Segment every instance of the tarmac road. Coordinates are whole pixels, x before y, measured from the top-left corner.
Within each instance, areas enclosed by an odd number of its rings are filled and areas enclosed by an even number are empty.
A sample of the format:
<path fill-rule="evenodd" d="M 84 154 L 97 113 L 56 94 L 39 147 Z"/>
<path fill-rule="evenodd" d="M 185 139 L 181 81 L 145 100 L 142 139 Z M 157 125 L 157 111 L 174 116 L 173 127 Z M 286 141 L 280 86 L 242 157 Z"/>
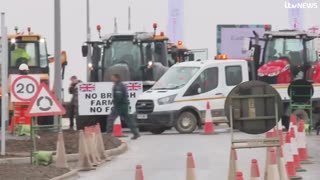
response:
<path fill-rule="evenodd" d="M 186 134 L 178 134 L 174 131 L 170 130 L 161 135 L 152 135 L 148 133 L 144 133 L 140 139 L 135 141 L 128 140 L 129 150 L 124 154 L 114 159 L 109 163 L 97 168 L 96 171 L 80 172 L 80 180 L 127 180 L 134 179 L 136 165 L 141 164 L 143 168 L 145 179 L 155 180 L 174 179 L 184 180 L 186 175 L 186 156 L 187 152 L 192 152 L 195 160 L 197 180 L 206 180 L 213 179 L 222 180 L 227 179 L 228 167 L 229 162 L 230 134 L 226 132 L 222 132 L 218 134 L 214 135 Z M 311 165 L 302 165 L 308 171 L 299 174 L 306 180 L 320 180 L 320 136 L 308 136 L 309 146 L 309 153 L 313 158 L 314 163 Z M 252 158 L 258 159 L 261 174 L 263 176 L 266 152 L 265 149 L 244 149 L 238 150 L 239 166 L 247 180 L 250 174 L 250 163 Z M 241 133 L 235 133 L 236 137 L 249 137 L 251 136 Z"/>

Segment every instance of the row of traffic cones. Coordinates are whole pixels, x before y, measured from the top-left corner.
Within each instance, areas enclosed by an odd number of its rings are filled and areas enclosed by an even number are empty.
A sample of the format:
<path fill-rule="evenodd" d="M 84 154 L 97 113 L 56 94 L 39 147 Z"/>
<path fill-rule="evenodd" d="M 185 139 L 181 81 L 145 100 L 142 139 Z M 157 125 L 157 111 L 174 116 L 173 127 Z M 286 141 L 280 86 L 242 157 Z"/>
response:
<path fill-rule="evenodd" d="M 284 164 L 282 165 L 281 164 L 281 157 L 280 160 L 280 167 L 281 165 L 282 167 L 279 172 L 278 159 L 276 154 L 277 154 L 276 150 L 274 148 L 270 148 L 268 151 L 268 156 L 266 169 L 265 176 L 264 180 L 280 180 L 280 176 L 282 180 L 288 180 L 288 178 L 284 172 L 285 172 L 285 168 Z M 231 149 L 231 158 L 232 158 L 230 164 L 233 164 L 234 169 L 233 170 L 230 166 L 229 170 L 229 174 L 228 179 L 231 180 L 243 180 L 243 175 L 241 171 L 238 167 L 237 158 L 237 154 L 235 149 Z M 251 165 L 250 180 L 259 180 L 261 179 L 259 167 L 258 162 L 255 158 L 251 160 Z"/>
<path fill-rule="evenodd" d="M 303 172 L 307 170 L 303 169 L 301 164 L 310 163 L 306 143 L 306 135 L 304 125 L 304 121 L 300 120 L 297 124 L 297 117 L 293 115 L 290 118 L 290 126 L 289 131 L 285 133 L 285 136 L 283 136 L 282 128 L 272 130 L 266 133 L 266 138 L 273 138 L 277 137 L 278 132 L 280 144 L 279 152 L 275 151 L 278 149 L 271 147 L 267 147 L 267 154 L 265 170 L 264 177 L 265 180 L 280 180 L 302 179 L 302 177 L 297 175 L 297 172 Z M 229 180 L 239 179 L 243 179 L 242 174 L 238 167 L 237 163 L 238 159 L 237 154 L 235 149 L 231 149 L 230 155 Z M 253 159 L 251 163 L 251 180 L 257 180 L 261 178 L 260 175 L 257 159 Z M 280 159 L 277 158 L 277 153 L 280 153 Z"/>
<path fill-rule="evenodd" d="M 110 158 L 105 152 L 105 148 L 104 146 L 103 139 L 100 128 L 100 124 L 95 125 L 97 126 L 85 127 L 84 131 L 80 129 L 79 140 L 79 159 L 78 164 L 77 166 L 79 170 L 83 170 L 83 171 L 95 169 L 95 167 L 101 164 L 102 162 L 110 160 L 109 158 Z"/>
<path fill-rule="evenodd" d="M 194 157 L 193 159 L 193 155 L 190 151 L 188 154 L 187 152 L 187 156 L 186 171 L 186 180 L 196 180 L 195 166 Z M 136 168 L 135 180 L 144 180 L 144 176 L 143 172 L 142 167 L 141 165 L 137 165 Z"/>
<path fill-rule="evenodd" d="M 85 127 L 84 131 L 80 129 L 79 136 L 79 155 L 77 167 L 80 170 L 90 170 L 95 169 L 95 166 L 97 166 L 103 162 L 111 159 L 110 158 L 105 152 L 105 149 L 103 139 L 100 128 L 100 124 L 98 123 L 97 125 L 89 127 Z M 68 168 L 67 158 L 65 148 L 63 136 L 62 132 L 59 132 L 58 137 L 56 155 L 56 166 L 62 168 Z"/>

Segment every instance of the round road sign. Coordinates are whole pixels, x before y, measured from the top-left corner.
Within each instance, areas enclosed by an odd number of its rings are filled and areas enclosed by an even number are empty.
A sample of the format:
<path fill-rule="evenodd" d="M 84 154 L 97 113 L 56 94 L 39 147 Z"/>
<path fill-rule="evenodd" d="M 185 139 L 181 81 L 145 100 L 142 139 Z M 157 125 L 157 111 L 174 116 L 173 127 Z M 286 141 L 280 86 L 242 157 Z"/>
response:
<path fill-rule="evenodd" d="M 13 81 L 11 89 L 12 89 L 11 91 L 13 96 L 20 101 L 29 101 L 33 98 L 37 91 L 39 85 L 37 81 L 34 77 L 25 75 L 21 75 L 23 76 L 19 76 Z"/>
<path fill-rule="evenodd" d="M 264 133 L 268 131 L 276 126 L 276 120 L 280 120 L 282 114 L 283 108 L 281 97 L 275 88 L 264 82 L 258 81 L 249 81 L 240 84 L 235 87 L 229 94 L 226 99 L 225 104 L 225 110 L 227 118 L 230 120 L 231 115 L 232 115 L 233 125 L 233 128 L 249 134 L 260 134 Z M 230 106 L 232 106 L 232 114 L 230 111 Z M 276 103 L 278 107 L 276 111 L 275 107 Z"/>

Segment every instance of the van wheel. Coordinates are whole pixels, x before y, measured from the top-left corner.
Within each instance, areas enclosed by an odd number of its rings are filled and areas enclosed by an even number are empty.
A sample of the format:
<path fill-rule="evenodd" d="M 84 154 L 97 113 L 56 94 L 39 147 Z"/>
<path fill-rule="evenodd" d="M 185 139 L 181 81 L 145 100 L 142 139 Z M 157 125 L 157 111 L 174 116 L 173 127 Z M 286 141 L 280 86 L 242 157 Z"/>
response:
<path fill-rule="evenodd" d="M 152 134 L 161 134 L 167 129 L 165 128 L 153 128 L 149 130 Z"/>
<path fill-rule="evenodd" d="M 197 125 L 197 119 L 195 115 L 191 112 L 187 111 L 183 112 L 182 112 L 179 117 L 175 124 L 175 129 L 180 133 L 191 133 L 196 129 Z"/>

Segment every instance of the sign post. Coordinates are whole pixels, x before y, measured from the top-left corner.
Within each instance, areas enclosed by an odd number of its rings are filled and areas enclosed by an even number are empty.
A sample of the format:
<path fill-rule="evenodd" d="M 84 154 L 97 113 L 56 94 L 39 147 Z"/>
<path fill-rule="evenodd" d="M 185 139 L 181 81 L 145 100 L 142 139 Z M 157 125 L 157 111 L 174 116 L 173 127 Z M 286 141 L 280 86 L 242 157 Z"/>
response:
<path fill-rule="evenodd" d="M 2 71 L 1 75 L 2 79 L 1 81 L 2 85 L 2 92 L 1 117 L 1 155 L 5 155 L 5 145 L 6 139 L 5 137 L 6 123 L 8 119 L 8 92 L 7 93 L 8 88 L 7 84 L 8 84 L 7 80 L 8 74 L 8 49 L 7 28 L 5 25 L 5 13 L 1 12 L 1 30 L 2 36 L 1 34 L 2 40 L 1 38 L 2 46 L 1 50 L 2 54 L 1 71 Z"/>
<path fill-rule="evenodd" d="M 59 116 L 65 114 L 65 110 L 62 105 L 59 101 L 49 89 L 49 88 L 46 84 L 42 83 L 39 87 L 37 92 L 35 94 L 31 101 L 30 105 L 27 110 L 26 114 L 31 117 L 33 117 L 31 123 L 31 138 L 32 144 L 30 160 L 32 165 L 33 154 L 36 150 L 35 135 L 35 131 L 42 128 L 58 128 L 60 131 L 61 127 L 60 124 L 56 125 L 36 125 L 36 117 L 41 116 L 46 116 L 57 115 Z"/>
<path fill-rule="evenodd" d="M 61 101 L 62 82 L 61 69 L 61 64 L 60 60 L 61 58 L 60 54 L 61 50 L 61 15 L 60 10 L 61 12 L 60 0 L 54 0 L 54 30 L 55 34 L 54 37 L 55 57 L 55 76 L 54 80 L 55 86 L 55 94 L 58 100 Z M 54 123 L 56 125 L 60 125 L 61 127 L 61 117 L 59 116 L 55 116 Z M 61 128 L 58 129 L 61 130 Z"/>

